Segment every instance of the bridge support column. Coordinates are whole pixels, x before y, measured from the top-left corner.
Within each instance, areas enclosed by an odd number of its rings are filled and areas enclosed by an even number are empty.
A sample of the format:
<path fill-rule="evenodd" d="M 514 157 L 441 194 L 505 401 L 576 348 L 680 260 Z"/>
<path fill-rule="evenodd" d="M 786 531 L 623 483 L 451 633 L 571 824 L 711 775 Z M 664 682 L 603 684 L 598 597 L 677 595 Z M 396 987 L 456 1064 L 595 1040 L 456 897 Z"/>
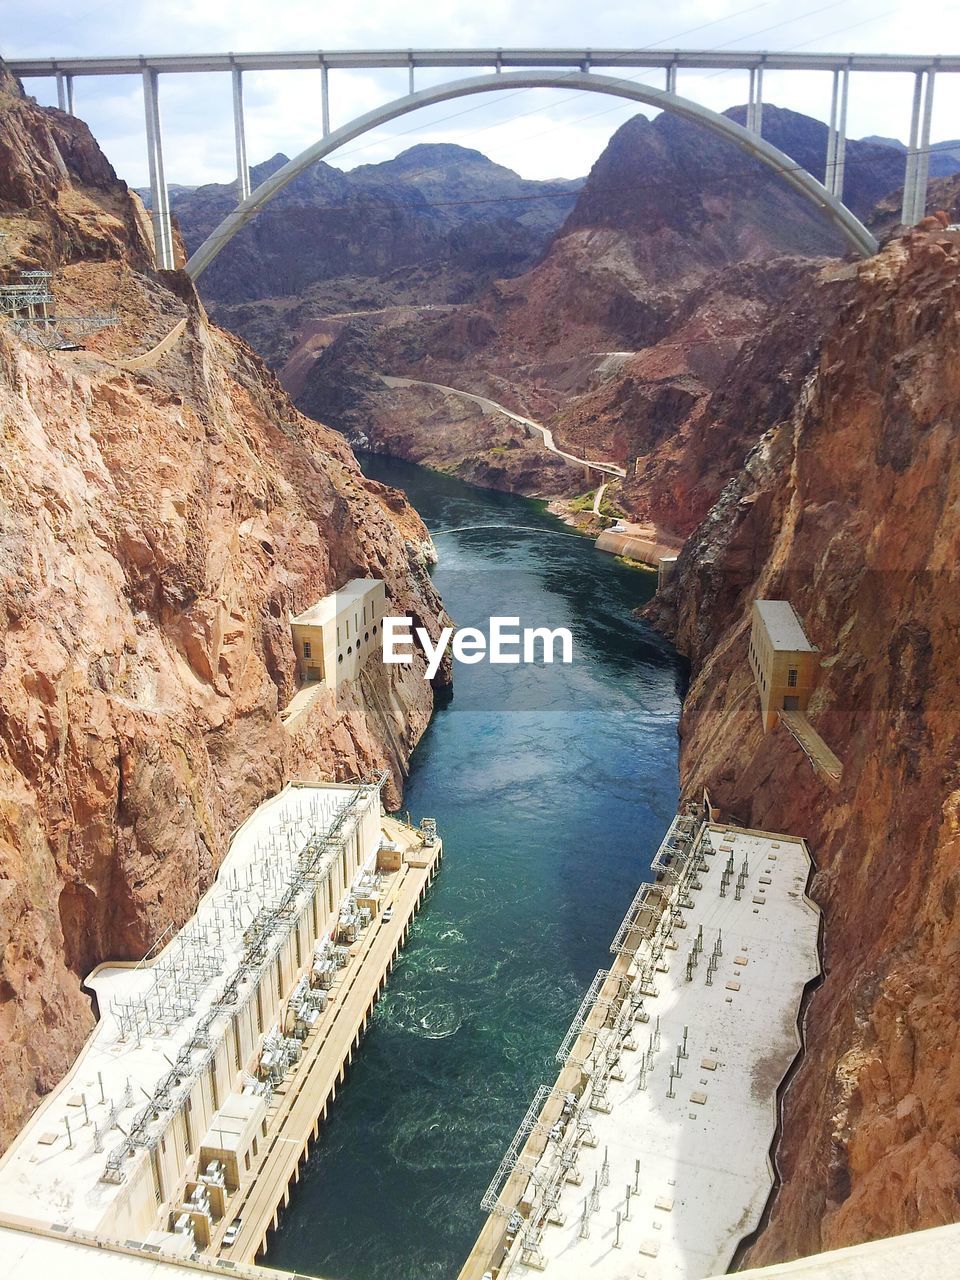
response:
<path fill-rule="evenodd" d="M 754 110 L 756 86 L 756 69 L 752 67 L 749 71 L 749 85 L 746 121 L 745 127 L 749 132 L 754 132 Z"/>
<path fill-rule="evenodd" d="M 409 59 L 408 72 L 408 92 L 411 96 L 415 91 L 415 66 L 412 54 Z"/>
<path fill-rule="evenodd" d="M 908 148 L 906 157 L 901 220 L 904 226 L 914 226 L 914 208 L 916 193 L 918 150 L 920 115 L 924 84 L 924 71 L 918 71 L 915 76 L 915 82 L 912 106 Z"/>
<path fill-rule="evenodd" d="M 849 68 L 844 68 L 840 74 L 840 104 L 838 130 L 837 134 L 833 194 L 841 201 L 843 194 L 848 100 L 849 80 Z"/>
<path fill-rule="evenodd" d="M 746 125 L 747 130 L 760 135 L 762 131 L 762 89 L 763 67 L 750 68 L 749 75 L 749 92 Z"/>
<path fill-rule="evenodd" d="M 677 73 L 677 66 L 674 62 L 666 68 L 666 92 L 676 95 Z"/>
<path fill-rule="evenodd" d="M 839 85 L 840 71 L 836 69 L 833 73 L 830 118 L 828 133 L 827 150 L 825 167 L 824 184 L 828 192 L 832 194 L 834 190 L 836 171 L 837 131 L 837 119 L 839 95 Z"/>
<path fill-rule="evenodd" d="M 158 93 L 158 72 L 145 66 L 142 73 L 143 84 L 148 157 L 151 191 L 151 209 L 154 233 L 155 258 L 158 269 L 172 270 L 174 266 L 172 230 L 163 162 L 161 128 Z"/>
<path fill-rule="evenodd" d="M 321 69 L 321 100 L 322 122 L 322 135 L 325 137 L 329 135 L 330 129 L 328 67 L 324 64 Z"/>
<path fill-rule="evenodd" d="M 246 150 L 243 95 L 242 72 L 240 68 L 234 67 L 232 73 L 233 103 L 237 172 L 237 192 L 238 204 L 247 198 L 251 192 L 250 176 Z"/>
<path fill-rule="evenodd" d="M 68 73 L 56 72 L 56 79 L 59 109 L 67 114 L 74 115 L 74 77 Z"/>
<path fill-rule="evenodd" d="M 926 212 L 928 175 L 929 170 L 930 139 L 934 91 L 935 70 L 931 69 L 927 71 L 918 153 L 916 163 L 916 177 L 913 213 L 910 225 L 915 225 L 922 220 Z"/>

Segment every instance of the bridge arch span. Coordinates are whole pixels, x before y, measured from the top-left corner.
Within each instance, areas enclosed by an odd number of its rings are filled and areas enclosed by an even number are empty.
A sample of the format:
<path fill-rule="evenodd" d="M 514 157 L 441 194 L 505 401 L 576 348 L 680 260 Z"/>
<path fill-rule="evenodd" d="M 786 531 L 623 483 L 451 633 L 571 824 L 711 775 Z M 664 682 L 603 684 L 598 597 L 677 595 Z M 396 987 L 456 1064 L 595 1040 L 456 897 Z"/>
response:
<path fill-rule="evenodd" d="M 519 71 L 473 77 L 424 89 L 384 104 L 329 133 L 293 158 L 262 183 L 217 226 L 186 263 L 187 272 L 195 280 L 231 240 L 273 198 L 306 169 L 358 137 L 417 109 L 462 97 L 510 89 L 545 88 L 573 89 L 614 96 L 671 112 L 734 143 L 752 157 L 767 165 L 815 207 L 859 254 L 869 256 L 878 250 L 878 242 L 856 216 L 807 171 L 769 142 L 726 117 L 688 99 L 632 81 L 591 72 Z"/>

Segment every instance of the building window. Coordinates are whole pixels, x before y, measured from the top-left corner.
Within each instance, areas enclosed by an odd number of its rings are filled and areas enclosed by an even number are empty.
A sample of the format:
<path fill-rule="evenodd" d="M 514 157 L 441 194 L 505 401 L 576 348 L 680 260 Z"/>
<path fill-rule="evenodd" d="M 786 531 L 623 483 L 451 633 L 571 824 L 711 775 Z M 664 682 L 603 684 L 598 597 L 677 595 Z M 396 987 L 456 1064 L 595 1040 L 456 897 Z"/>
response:
<path fill-rule="evenodd" d="M 799 711 L 799 698 L 795 695 L 785 695 L 783 701 L 783 709 L 790 711 Z"/>
<path fill-rule="evenodd" d="M 796 688 L 798 684 L 798 669 L 788 669 L 788 687 Z"/>
<path fill-rule="evenodd" d="M 339 626 L 337 626 L 336 631 L 337 644 L 339 647 L 341 636 L 341 630 Z"/>
<path fill-rule="evenodd" d="M 350 633 L 349 621 L 346 621 L 345 625 L 346 629 L 346 638 L 349 639 Z"/>
<path fill-rule="evenodd" d="M 303 641 L 303 654 L 304 658 L 308 659 L 312 657 L 311 650 L 311 643 L 308 641 Z"/>
<path fill-rule="evenodd" d="M 342 665 L 343 659 L 343 653 L 341 652 L 338 656 L 338 663 Z"/>

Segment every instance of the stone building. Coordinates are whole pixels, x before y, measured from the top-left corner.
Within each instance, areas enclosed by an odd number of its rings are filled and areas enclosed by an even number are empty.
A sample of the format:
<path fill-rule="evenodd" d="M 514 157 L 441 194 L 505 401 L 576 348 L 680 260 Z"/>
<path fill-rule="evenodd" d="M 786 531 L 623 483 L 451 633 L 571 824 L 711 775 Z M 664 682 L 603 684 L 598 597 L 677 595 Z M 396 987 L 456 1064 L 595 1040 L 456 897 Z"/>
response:
<path fill-rule="evenodd" d="M 333 687 L 343 680 L 356 679 L 370 655 L 381 647 L 381 628 L 386 606 L 384 582 L 371 578 L 352 580 L 291 620 L 292 635 L 302 683 L 324 680 Z"/>
<path fill-rule="evenodd" d="M 818 678 L 820 659 L 819 650 L 809 641 L 791 604 L 783 600 L 756 600 L 753 605 L 752 626 L 749 647 L 750 664 L 759 692 L 764 733 L 774 728 L 781 711 L 805 712 Z"/>

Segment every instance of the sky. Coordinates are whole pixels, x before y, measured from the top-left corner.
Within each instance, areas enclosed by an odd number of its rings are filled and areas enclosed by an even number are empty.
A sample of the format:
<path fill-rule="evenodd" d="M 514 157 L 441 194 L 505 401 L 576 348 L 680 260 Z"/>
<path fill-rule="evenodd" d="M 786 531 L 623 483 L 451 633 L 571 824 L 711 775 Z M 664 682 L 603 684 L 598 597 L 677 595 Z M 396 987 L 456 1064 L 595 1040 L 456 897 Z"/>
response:
<path fill-rule="evenodd" d="M 906 0 L 683 0 L 652 4 L 647 0 L 391 0 L 268 0 L 0 0 L 0 54 L 5 58 L 320 49 L 519 47 L 544 46 L 960 54 L 960 4 L 926 5 Z M 587 173 L 613 132 L 639 108 L 594 94 L 557 90 L 511 90 L 424 109 L 347 145 L 330 160 L 344 169 L 384 160 L 419 142 L 451 142 L 475 148 L 529 178 L 574 177 Z M 230 80 L 226 74 L 162 75 L 160 92 L 167 180 L 190 184 L 231 181 L 236 174 Z M 248 160 L 253 164 L 280 152 L 292 157 L 320 135 L 320 74 L 312 71 L 246 73 L 244 83 Z M 136 187 L 147 183 L 142 92 L 138 76 L 76 80 L 76 112 L 88 122 L 120 176 Z M 905 138 L 909 128 L 912 76 L 862 73 L 851 75 L 848 133 L 851 138 L 874 134 Z M 406 71 L 330 72 L 332 127 L 406 93 Z M 764 100 L 828 119 L 831 76 L 827 73 L 765 73 Z M 682 71 L 677 92 L 718 110 L 747 101 L 746 73 Z M 932 138 L 960 138 L 960 74 L 937 79 Z M 25 86 L 42 104 L 57 104 L 54 82 L 37 79 Z M 417 89 L 474 72 L 424 71 L 417 73 Z M 625 68 L 625 77 L 663 87 L 663 72 Z"/>

